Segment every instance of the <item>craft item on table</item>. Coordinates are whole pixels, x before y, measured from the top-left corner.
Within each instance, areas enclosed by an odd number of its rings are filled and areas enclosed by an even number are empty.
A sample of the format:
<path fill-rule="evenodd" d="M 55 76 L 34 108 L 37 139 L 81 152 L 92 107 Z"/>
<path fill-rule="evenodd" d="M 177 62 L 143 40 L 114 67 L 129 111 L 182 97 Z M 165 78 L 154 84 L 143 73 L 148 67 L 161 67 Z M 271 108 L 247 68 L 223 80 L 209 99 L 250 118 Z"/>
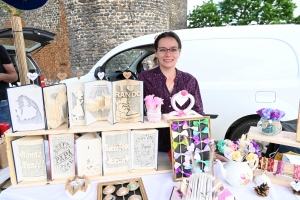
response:
<path fill-rule="evenodd" d="M 143 98 L 143 81 L 134 80 L 130 80 L 126 79 L 127 80 L 123 80 L 112 82 L 112 109 L 109 114 L 108 121 L 113 124 L 120 122 L 144 122 Z M 123 72 L 124 77 L 128 77 L 128 73 L 130 73 L 130 78 L 131 74 L 130 72 Z"/>
<path fill-rule="evenodd" d="M 173 171 L 173 177 L 174 181 L 178 181 L 188 177 L 194 172 L 200 173 L 206 171 L 210 171 L 210 153 L 211 151 L 210 146 L 213 142 L 210 138 L 210 128 L 209 117 L 202 117 L 197 118 L 181 119 L 173 119 L 169 121 L 170 125 L 170 134 L 172 150 L 171 155 L 173 155 L 172 163 Z M 194 133 L 197 132 L 197 134 Z"/>
<path fill-rule="evenodd" d="M 7 88 L 7 94 L 10 112 L 12 124 L 12 132 L 19 131 L 25 131 L 34 130 L 45 129 L 45 118 L 43 96 L 42 87 L 35 85 L 23 85 L 25 86 L 11 87 Z"/>
<path fill-rule="evenodd" d="M 198 174 L 199 173 L 193 173 L 189 179 L 189 182 L 187 190 L 187 194 L 184 199 L 185 200 L 199 200 L 197 199 L 204 200 L 208 200 L 212 199 L 213 186 L 213 182 L 214 178 L 212 175 L 206 173 L 202 173 Z"/>
<path fill-rule="evenodd" d="M 128 131 L 109 131 L 105 132 L 102 132 L 103 162 L 103 175 L 107 175 L 105 174 L 109 173 L 126 172 L 131 171 L 131 164 L 130 147 L 131 149 L 130 140 L 130 132 Z"/>
<path fill-rule="evenodd" d="M 270 136 L 275 135 L 281 132 L 282 130 L 282 126 L 280 122 L 281 118 L 282 118 L 285 116 L 285 112 L 277 109 L 267 108 L 263 108 L 255 112 L 262 117 L 261 118 L 259 122 L 257 123 L 257 127 L 260 132 L 265 135 L 269 135 Z"/>
<path fill-rule="evenodd" d="M 69 126 L 70 127 L 74 126 L 75 125 L 85 125 L 86 123 L 85 119 L 84 102 L 84 83 L 80 82 L 76 82 L 78 83 L 71 84 L 67 84 L 67 92 L 68 106 Z"/>
<path fill-rule="evenodd" d="M 67 110 L 67 102 L 66 85 L 64 84 L 57 84 L 59 85 L 55 85 L 44 87 L 43 89 L 45 108 L 47 125 L 46 129 L 51 129 L 59 127 L 63 123 L 67 122 L 67 115 L 68 117 Z"/>
<path fill-rule="evenodd" d="M 192 109 L 195 103 L 195 99 L 194 98 L 191 94 L 189 94 L 187 90 L 183 90 L 177 93 L 178 94 L 173 95 L 171 99 L 171 103 L 172 107 L 175 111 L 170 112 L 168 116 L 170 117 L 175 116 L 183 117 L 189 115 L 199 115 L 198 113 L 193 110 Z M 180 105 L 181 106 L 183 106 L 189 99 L 190 101 L 190 103 L 186 109 L 182 110 L 177 107 L 176 103 Z"/>
<path fill-rule="evenodd" d="M 223 165 L 220 160 L 216 160 L 219 164 L 221 173 L 225 180 L 231 185 L 237 187 L 248 184 L 253 178 L 253 171 L 258 165 L 259 157 L 258 159 L 259 151 L 259 146 L 253 141 L 250 142 L 246 140 L 246 136 L 242 135 L 240 139 L 236 141 L 232 141 L 227 139 L 223 140 L 219 140 L 218 144 L 217 144 L 219 152 L 223 153 L 225 157 L 226 157 L 230 160 Z"/>
<path fill-rule="evenodd" d="M 148 200 L 148 198 L 141 178 L 130 178 L 132 179 L 118 180 L 108 182 L 104 182 L 98 183 L 98 196 L 97 200 L 104 200 L 108 199 L 110 200 L 114 199 L 115 200 L 120 199 L 127 200 Z"/>
<path fill-rule="evenodd" d="M 84 199 L 87 194 L 89 193 L 91 186 L 91 182 L 89 178 L 87 176 L 83 175 L 84 176 L 76 176 L 70 179 L 68 179 L 65 185 L 65 192 L 67 196 L 71 199 Z"/>
<path fill-rule="evenodd" d="M 158 97 L 154 97 L 154 95 L 149 95 L 145 97 L 144 102 L 145 100 L 145 104 L 147 111 L 147 120 L 150 122 L 159 122 L 161 119 L 161 106 L 163 103 L 163 99 L 162 99 Z"/>
<path fill-rule="evenodd" d="M 116 197 L 113 195 L 109 194 L 108 196 L 107 194 L 103 200 L 116 200 Z"/>
<path fill-rule="evenodd" d="M 139 187 L 139 184 L 135 181 L 130 182 L 128 183 L 127 188 L 130 190 L 128 191 L 133 191 L 134 193 L 134 194 L 130 196 L 128 199 L 129 200 L 142 200 L 142 199 L 141 195 L 139 195 L 135 194 L 135 190 L 136 191 Z"/>
<path fill-rule="evenodd" d="M 142 130 L 131 130 L 130 136 L 131 140 L 131 157 L 132 155 L 131 163 L 132 169 L 155 169 L 157 170 L 158 165 L 157 161 L 158 151 L 158 130 L 154 129 L 148 129 L 144 130 L 140 129 Z"/>
<path fill-rule="evenodd" d="M 76 140 L 76 152 L 77 170 L 77 174 L 81 176 L 82 175 L 90 176 L 101 175 L 102 173 L 102 161 L 101 154 L 102 150 L 101 145 L 101 140 L 100 136 L 96 133 L 85 133 L 85 134 L 77 139 Z"/>
<path fill-rule="evenodd" d="M 290 184 L 292 188 L 294 194 L 299 195 L 300 195 L 300 180 L 299 182 L 300 178 L 300 165 L 298 165 L 294 164 L 294 177 L 293 175 L 294 181 L 293 180 Z"/>
<path fill-rule="evenodd" d="M 33 83 L 34 81 L 38 76 L 39 75 L 35 72 L 33 73 L 29 72 L 28 71 L 27 76 Z"/>
<path fill-rule="evenodd" d="M 61 81 L 67 78 L 67 73 L 63 73 L 59 72 L 58 74 L 57 72 L 57 76 Z"/>
<path fill-rule="evenodd" d="M 50 163 L 50 180 L 59 179 L 72 177 L 75 175 L 74 142 L 74 134 L 51 134 L 49 135 L 48 136 L 48 140 Z"/>
<path fill-rule="evenodd" d="M 260 164 L 262 172 L 262 174 L 258 175 L 254 178 L 254 181 L 256 185 L 256 187 L 254 187 L 254 191 L 260 196 L 268 196 L 269 190 L 271 185 L 271 181 L 269 177 L 265 174 L 268 168 L 268 158 L 262 157 L 260 160 Z"/>
<path fill-rule="evenodd" d="M 116 189 L 115 186 L 111 185 L 106 186 L 103 190 L 103 194 L 107 194 L 106 195 L 113 193 L 115 190 Z"/>
<path fill-rule="evenodd" d="M 285 162 L 280 160 L 278 160 L 277 167 L 275 174 L 278 175 L 283 175 L 284 174 L 284 170 Z"/>
<path fill-rule="evenodd" d="M 89 82 L 84 83 L 84 97 L 85 101 L 84 103 L 85 111 L 85 115 L 86 125 L 88 125 L 101 120 L 107 120 L 109 114 L 112 108 L 111 84 L 111 82 L 102 80 L 101 80 L 97 81 Z"/>
<path fill-rule="evenodd" d="M 42 136 L 26 136 L 15 139 L 11 141 L 11 146 L 14 164 L 14 168 L 16 173 L 16 179 L 17 183 L 24 181 L 34 181 L 47 180 L 46 163 L 45 159 L 44 140 Z"/>

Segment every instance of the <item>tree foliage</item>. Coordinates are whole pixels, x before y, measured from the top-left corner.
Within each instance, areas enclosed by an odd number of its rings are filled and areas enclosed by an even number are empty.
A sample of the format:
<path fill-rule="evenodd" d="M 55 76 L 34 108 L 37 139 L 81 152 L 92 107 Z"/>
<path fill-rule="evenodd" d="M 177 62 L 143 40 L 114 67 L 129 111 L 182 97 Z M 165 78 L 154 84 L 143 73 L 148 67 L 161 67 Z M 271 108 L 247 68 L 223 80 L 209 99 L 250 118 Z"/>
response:
<path fill-rule="evenodd" d="M 194 10 L 189 14 L 188 19 L 190 22 L 188 27 L 190 28 L 203 27 L 209 26 L 207 27 L 216 26 L 221 26 L 222 22 L 221 21 L 221 17 L 217 7 L 212 1 L 210 1 L 200 6 L 196 6 Z"/>
<path fill-rule="evenodd" d="M 296 24 L 300 24 L 300 14 L 298 17 L 294 18 L 294 23 Z"/>
<path fill-rule="evenodd" d="M 0 0 L 0 7 L 2 7 L 5 12 L 9 12 L 12 16 L 20 16 L 21 12 L 22 11 L 11 6 Z"/>
<path fill-rule="evenodd" d="M 190 28 L 203 27 L 207 24 L 211 26 L 232 25 L 234 24 L 239 25 L 247 25 L 252 22 L 256 22 L 256 24 L 269 24 L 296 23 L 296 20 L 299 24 L 299 15 L 296 19 L 293 16 L 294 9 L 298 6 L 291 0 L 224 0 L 215 5 L 212 1 L 204 2 L 201 6 L 197 6 L 188 16 L 188 20 L 190 21 Z M 213 10 L 214 17 L 210 17 Z"/>

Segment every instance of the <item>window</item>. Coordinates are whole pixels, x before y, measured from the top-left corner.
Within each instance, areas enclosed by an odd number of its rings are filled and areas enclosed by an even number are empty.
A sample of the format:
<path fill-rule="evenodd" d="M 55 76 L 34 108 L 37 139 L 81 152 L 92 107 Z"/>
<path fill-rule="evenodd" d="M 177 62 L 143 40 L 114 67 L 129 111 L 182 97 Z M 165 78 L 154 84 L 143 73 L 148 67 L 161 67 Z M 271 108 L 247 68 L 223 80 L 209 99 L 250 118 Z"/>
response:
<path fill-rule="evenodd" d="M 132 64 L 145 50 L 141 49 L 132 49 L 127 51 L 126 51 L 119 54 L 110 59 L 106 65 L 105 70 L 106 73 L 118 71 L 123 71 L 129 68 Z"/>

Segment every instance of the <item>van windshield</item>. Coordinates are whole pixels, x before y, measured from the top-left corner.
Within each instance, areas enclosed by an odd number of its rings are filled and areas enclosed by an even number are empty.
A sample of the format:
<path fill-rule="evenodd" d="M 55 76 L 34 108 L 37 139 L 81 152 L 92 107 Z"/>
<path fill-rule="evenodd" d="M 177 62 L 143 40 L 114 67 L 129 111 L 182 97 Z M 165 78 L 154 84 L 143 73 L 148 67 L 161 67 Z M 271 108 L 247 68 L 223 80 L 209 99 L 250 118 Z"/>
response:
<path fill-rule="evenodd" d="M 129 68 L 134 62 L 138 58 L 146 51 L 143 49 L 131 49 L 126 51 L 125 51 L 115 56 L 107 62 L 105 69 L 105 71 L 106 73 L 118 71 L 123 71 Z"/>

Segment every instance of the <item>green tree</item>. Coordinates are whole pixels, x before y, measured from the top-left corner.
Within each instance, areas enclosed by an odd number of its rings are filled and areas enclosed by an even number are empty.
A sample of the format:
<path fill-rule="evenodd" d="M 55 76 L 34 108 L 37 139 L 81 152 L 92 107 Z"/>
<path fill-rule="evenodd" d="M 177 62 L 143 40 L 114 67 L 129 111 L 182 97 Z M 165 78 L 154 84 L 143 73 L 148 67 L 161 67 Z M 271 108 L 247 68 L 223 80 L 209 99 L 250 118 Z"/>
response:
<path fill-rule="evenodd" d="M 190 27 L 192 28 L 205 26 L 205 23 L 207 23 L 211 26 L 232 25 L 247 25 L 254 21 L 258 24 L 272 24 L 291 23 L 295 23 L 296 18 L 293 17 L 293 12 L 296 7 L 295 3 L 291 0 L 224 0 L 215 5 L 212 1 L 205 3 L 201 6 L 197 6 L 188 16 L 188 20 L 190 20 Z M 215 17 L 210 17 L 213 10 Z M 205 20 L 210 19 L 209 23 Z"/>
<path fill-rule="evenodd" d="M 188 19 L 190 22 L 188 26 L 188 28 L 207 27 L 217 26 L 221 26 L 222 24 L 220 14 L 218 10 L 217 5 L 215 4 L 211 1 L 210 1 L 206 3 L 205 2 L 200 6 L 196 6 L 194 10 L 188 15 Z"/>
<path fill-rule="evenodd" d="M 296 24 L 300 24 L 300 14 L 299 16 L 294 18 L 294 23 Z"/>

